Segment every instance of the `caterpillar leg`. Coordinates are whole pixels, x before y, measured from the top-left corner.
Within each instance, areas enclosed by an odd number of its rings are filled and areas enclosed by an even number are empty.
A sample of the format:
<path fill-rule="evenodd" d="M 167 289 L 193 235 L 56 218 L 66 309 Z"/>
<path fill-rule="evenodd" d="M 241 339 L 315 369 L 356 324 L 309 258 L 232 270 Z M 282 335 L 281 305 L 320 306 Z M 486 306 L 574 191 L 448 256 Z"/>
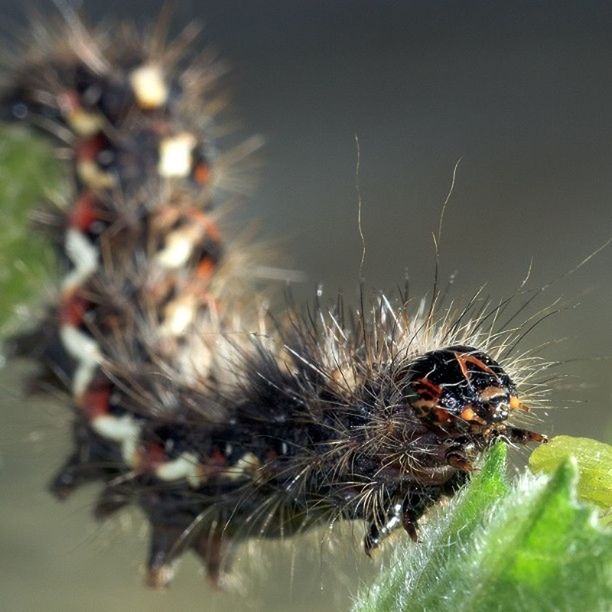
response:
<path fill-rule="evenodd" d="M 147 564 L 147 569 L 146 584 L 153 589 L 158 590 L 166 589 L 170 584 L 174 575 L 174 567 L 176 559 L 182 551 L 181 542 L 184 535 L 184 527 L 176 525 L 153 524 L 151 531 L 149 552 Z"/>
<path fill-rule="evenodd" d="M 97 498 L 94 508 L 94 517 L 101 522 L 129 504 L 133 501 L 134 492 L 133 483 L 129 476 L 127 481 L 125 477 L 121 477 L 108 483 Z"/>
<path fill-rule="evenodd" d="M 372 552 L 394 531 L 403 525 L 405 520 L 402 503 L 397 503 L 393 505 L 390 513 L 383 522 L 375 519 L 369 525 L 363 543 L 365 553 L 371 558 Z"/>
<path fill-rule="evenodd" d="M 379 520 L 374 520 L 369 524 L 368 529 L 364 538 L 364 551 L 371 558 L 372 552 L 379 547 L 384 540 L 393 532 L 400 528 L 404 529 L 414 543 L 418 542 L 418 519 L 423 513 L 425 508 L 439 496 L 429 496 L 425 497 L 420 494 L 411 494 L 402 502 L 394 504 L 390 513 L 382 524 Z M 414 502 L 418 497 L 418 503 Z"/>
<path fill-rule="evenodd" d="M 206 570 L 208 581 L 211 587 L 218 590 L 222 590 L 222 576 L 231 568 L 231 540 L 224 536 L 221 530 L 216 529 L 211 532 L 205 532 L 192 543 L 191 547 L 193 551 L 201 560 Z"/>
<path fill-rule="evenodd" d="M 508 427 L 505 433 L 505 437 L 507 437 L 510 442 L 515 443 L 524 444 L 529 442 L 544 443 L 548 443 L 548 436 L 535 432 L 514 427 Z"/>
<path fill-rule="evenodd" d="M 475 469 L 473 463 L 461 449 L 452 447 L 446 453 L 445 457 L 447 464 L 463 472 L 469 473 Z"/>
<path fill-rule="evenodd" d="M 177 560 L 189 547 L 202 562 L 206 570 L 208 582 L 214 589 L 221 590 L 222 575 L 229 570 L 231 559 L 229 552 L 231 541 L 218 529 L 210 531 L 206 530 L 200 535 L 192 539 L 188 535 L 189 526 L 161 524 L 154 524 L 152 528 L 148 561 L 147 566 L 147 585 L 154 589 L 160 590 L 168 588 L 174 576 L 174 568 Z"/>
<path fill-rule="evenodd" d="M 74 425 L 73 438 L 76 449 L 52 479 L 49 485 L 50 492 L 58 499 L 65 499 L 75 490 L 82 485 L 97 480 L 107 480 L 117 475 L 121 464 L 121 457 L 116 447 L 110 442 L 100 437 L 82 422 L 77 421 Z"/>
<path fill-rule="evenodd" d="M 413 542 L 418 543 L 419 540 L 418 535 L 418 525 L 416 520 L 413 520 L 410 516 L 405 514 L 402 518 L 402 526 Z"/>

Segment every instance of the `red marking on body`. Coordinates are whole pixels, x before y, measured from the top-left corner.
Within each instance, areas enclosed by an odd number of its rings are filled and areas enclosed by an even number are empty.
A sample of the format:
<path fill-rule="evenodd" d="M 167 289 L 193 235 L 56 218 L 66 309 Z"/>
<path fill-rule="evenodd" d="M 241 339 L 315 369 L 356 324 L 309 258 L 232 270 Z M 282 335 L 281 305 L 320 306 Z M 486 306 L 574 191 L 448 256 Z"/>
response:
<path fill-rule="evenodd" d="M 213 465 L 220 466 L 224 466 L 226 463 L 226 458 L 218 447 L 214 447 L 209 457 L 209 463 Z"/>
<path fill-rule="evenodd" d="M 166 462 L 168 458 L 163 446 L 157 442 L 147 441 L 142 444 L 139 450 L 137 462 L 138 471 L 153 471 L 160 465 Z"/>
<path fill-rule="evenodd" d="M 215 243 L 220 244 L 222 240 L 221 233 L 217 224 L 206 214 L 197 208 L 191 207 L 183 209 L 177 206 L 167 205 L 160 209 L 155 215 L 153 219 L 153 228 L 163 237 L 170 227 L 181 222 L 181 229 L 192 245 L 203 244 L 205 240 L 209 240 Z"/>
<path fill-rule="evenodd" d="M 91 421 L 98 417 L 108 414 L 110 403 L 111 387 L 109 383 L 93 383 L 82 395 L 78 400 L 77 403 L 84 415 Z"/>
<path fill-rule="evenodd" d="M 199 279 L 206 280 L 211 277 L 215 269 L 215 263 L 211 257 L 205 256 L 198 264 L 196 270 L 196 275 Z"/>
<path fill-rule="evenodd" d="M 69 226 L 84 232 L 88 231 L 92 223 L 100 219 L 100 210 L 98 201 L 95 195 L 92 191 L 85 191 L 82 195 L 78 197 L 68 216 L 68 222 Z"/>
<path fill-rule="evenodd" d="M 195 181 L 201 185 L 205 185 L 209 182 L 211 174 L 210 169 L 208 165 L 204 163 L 198 163 L 194 169 L 193 174 Z"/>
<path fill-rule="evenodd" d="M 108 143 L 104 135 L 99 133 L 91 137 L 79 139 L 75 147 L 75 156 L 78 161 L 95 161 L 96 157 L 101 151 L 105 149 Z"/>
<path fill-rule="evenodd" d="M 208 218 L 205 220 L 206 237 L 217 243 L 220 243 L 222 239 L 220 231 L 217 224 Z"/>
<path fill-rule="evenodd" d="M 200 464 L 200 470 L 201 474 L 205 480 L 218 478 L 224 476 L 227 465 L 227 460 L 225 456 L 218 447 L 214 447 L 204 464 Z"/>
<path fill-rule="evenodd" d="M 194 221 L 200 225 L 204 231 L 204 236 L 215 242 L 221 242 L 221 235 L 217 224 L 207 214 L 196 208 L 188 208 L 183 211 L 186 217 Z"/>
<path fill-rule="evenodd" d="M 77 291 L 71 291 L 62 297 L 58 313 L 60 325 L 68 325 L 76 327 L 82 324 L 85 315 L 91 306 L 91 302 Z"/>

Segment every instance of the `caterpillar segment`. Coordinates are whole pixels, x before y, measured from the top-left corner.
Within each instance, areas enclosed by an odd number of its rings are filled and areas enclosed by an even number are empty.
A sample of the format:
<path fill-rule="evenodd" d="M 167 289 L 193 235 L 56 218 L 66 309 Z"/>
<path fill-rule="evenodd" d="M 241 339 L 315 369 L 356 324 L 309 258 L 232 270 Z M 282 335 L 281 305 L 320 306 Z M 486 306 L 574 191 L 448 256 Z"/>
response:
<path fill-rule="evenodd" d="M 541 405 L 543 392 L 537 378 L 549 365 L 528 354 L 507 357 L 525 329 L 496 329 L 498 309 L 473 300 L 463 309 L 418 306 L 406 299 L 394 306 L 383 296 L 372 299 L 369 311 L 318 307 L 306 317 L 293 307 L 279 316 L 268 316 L 252 285 L 232 278 L 227 262 L 252 260 L 252 253 L 237 254 L 220 234 L 217 212 L 224 160 L 242 157 L 216 150 L 214 84 L 220 70 L 206 55 L 192 60 L 187 48 L 192 30 L 174 43 L 161 44 L 162 36 L 113 35 L 121 29 L 91 31 L 72 15 L 60 29 L 37 30 L 34 49 L 4 75 L 3 106 L 5 116 L 49 132 L 71 164 L 74 192 L 61 220 L 64 231 L 59 250 L 65 269 L 59 299 L 35 331 L 15 340 L 16 352 L 29 355 L 69 390 L 74 411 L 73 452 L 50 484 L 54 495 L 64 499 L 82 483 L 99 480 L 105 483 L 93 513 L 102 520 L 127 505 L 139 505 L 151 526 L 147 584 L 162 589 L 170 584 L 177 559 L 188 550 L 202 559 L 212 585 L 219 586 L 238 543 L 246 538 L 283 537 L 336 520 L 357 520 L 365 523 L 364 550 L 369 555 L 393 532 L 401 528 L 417 541 L 420 517 L 443 496 L 452 495 L 467 480 L 481 452 L 500 438 L 514 444 L 546 442 L 545 436 L 521 427 L 534 418 L 526 405 Z"/>

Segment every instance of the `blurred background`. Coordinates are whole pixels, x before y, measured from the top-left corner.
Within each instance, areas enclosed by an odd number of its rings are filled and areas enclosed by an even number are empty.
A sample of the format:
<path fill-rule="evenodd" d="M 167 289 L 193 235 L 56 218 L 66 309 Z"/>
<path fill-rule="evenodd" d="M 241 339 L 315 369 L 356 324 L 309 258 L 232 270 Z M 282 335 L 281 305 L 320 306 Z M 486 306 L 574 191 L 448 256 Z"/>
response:
<path fill-rule="evenodd" d="M 360 185 L 367 252 L 364 273 L 367 287 L 392 290 L 409 276 L 414 296 L 431 289 L 434 266 L 433 236 L 456 161 L 461 158 L 454 192 L 447 212 L 440 251 L 442 281 L 454 276 L 453 296 L 459 300 L 483 284 L 494 299 L 514 294 L 533 260 L 530 287 L 552 284 L 538 301 L 542 307 L 561 297 L 562 311 L 534 330 L 524 347 L 552 342 L 542 355 L 562 363 L 543 431 L 610 439 L 612 390 L 612 246 L 572 275 L 563 276 L 612 235 L 612 5 L 607 2 L 541 2 L 338 0 L 333 2 L 314 0 L 181 0 L 173 3 L 176 31 L 193 19 L 206 23 L 205 38 L 231 63 L 232 114 L 240 119 L 239 133 L 265 135 L 260 180 L 237 216 L 238 221 L 260 219 L 261 234 L 281 244 L 279 265 L 304 270 L 308 279 L 299 291 L 309 296 L 320 281 L 331 300 L 339 288 L 351 302 L 357 295 L 361 246 L 357 223 L 355 134 L 360 141 Z M 2 370 L 3 424 L 0 433 L 0 608 L 8 610 L 193 610 L 214 609 L 279 610 L 347 610 L 351 597 L 376 571 L 356 548 L 311 538 L 267 548 L 261 557 L 242 551 L 238 563 L 244 591 L 221 595 L 210 592 L 190 559 L 184 562 L 173 589 L 159 596 L 141 588 L 139 572 L 146 546 L 139 516 L 135 514 L 100 529 L 87 514 L 95 492 L 84 491 L 62 506 L 46 495 L 44 485 L 68 449 L 67 411 L 49 401 L 18 400 L 20 371 L 10 365 Z M 91 22 L 106 18 L 146 21 L 155 17 L 165 3 L 155 0 L 82 2 Z M 21 1 L 0 1 L 0 21 L 5 32 L 25 20 Z M 37 3 L 43 16 L 56 12 L 52 2 Z"/>

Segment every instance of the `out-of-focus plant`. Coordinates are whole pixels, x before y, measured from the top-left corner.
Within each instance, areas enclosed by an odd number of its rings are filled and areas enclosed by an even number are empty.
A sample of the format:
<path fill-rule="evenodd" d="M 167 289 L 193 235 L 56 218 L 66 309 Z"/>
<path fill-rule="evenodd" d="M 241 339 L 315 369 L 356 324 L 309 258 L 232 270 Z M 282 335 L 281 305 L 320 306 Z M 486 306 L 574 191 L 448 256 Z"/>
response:
<path fill-rule="evenodd" d="M 43 140 L 22 129 L 0 127 L 0 209 L 2 217 L 0 224 L 0 334 L 12 328 L 19 317 L 15 317 L 21 306 L 32 302 L 32 298 L 41 297 L 41 289 L 53 268 L 50 264 L 52 257 L 50 247 L 40 233 L 32 230 L 31 215 L 35 206 L 41 203 L 46 194 L 54 190 L 60 181 L 59 165 L 53 157 L 49 145 Z"/>

